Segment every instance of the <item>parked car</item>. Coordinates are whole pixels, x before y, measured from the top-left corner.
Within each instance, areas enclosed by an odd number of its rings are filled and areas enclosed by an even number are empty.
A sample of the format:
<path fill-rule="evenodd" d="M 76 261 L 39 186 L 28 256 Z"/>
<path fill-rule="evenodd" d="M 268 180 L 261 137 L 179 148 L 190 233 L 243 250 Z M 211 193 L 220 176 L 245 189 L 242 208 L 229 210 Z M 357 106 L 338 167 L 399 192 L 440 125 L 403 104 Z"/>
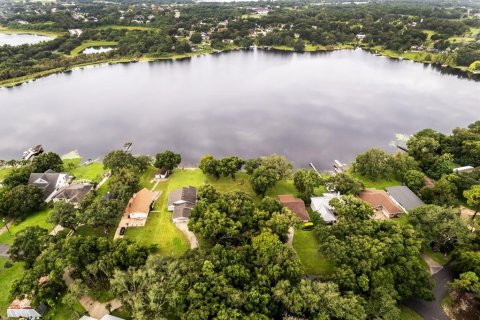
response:
<path fill-rule="evenodd" d="M 126 228 L 125 227 L 121 227 L 119 234 L 122 236 L 125 234 Z"/>

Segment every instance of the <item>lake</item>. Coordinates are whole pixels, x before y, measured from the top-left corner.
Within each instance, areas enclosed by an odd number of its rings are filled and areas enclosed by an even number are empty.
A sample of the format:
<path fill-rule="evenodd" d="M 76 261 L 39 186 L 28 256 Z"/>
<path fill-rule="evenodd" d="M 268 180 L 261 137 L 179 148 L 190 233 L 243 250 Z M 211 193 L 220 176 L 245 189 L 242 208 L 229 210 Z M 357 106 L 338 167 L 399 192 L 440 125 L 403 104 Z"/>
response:
<path fill-rule="evenodd" d="M 180 152 L 187 164 L 195 164 L 202 155 L 211 153 L 218 157 L 235 154 L 246 158 L 275 153 L 285 155 L 299 166 L 305 166 L 312 162 L 322 169 L 331 168 L 334 159 L 346 162 L 353 160 L 356 154 L 373 147 L 394 151 L 390 144 L 397 133 L 410 134 L 427 127 L 446 132 L 480 119 L 480 83 L 441 73 L 432 67 L 417 63 L 387 59 L 360 50 L 310 54 L 297 54 L 250 50 L 194 57 L 190 60 L 108 65 L 94 67 L 51 76 L 17 87 L 0 90 L 1 125 L 0 159 L 19 158 L 25 149 L 37 144 L 61 154 L 76 149 L 87 158 L 94 158 L 116 148 L 121 148 L 126 141 L 133 141 L 133 153 L 146 153 L 151 154 L 168 149 Z"/>
<path fill-rule="evenodd" d="M 89 47 L 82 51 L 83 54 L 95 54 L 108 52 L 114 50 L 114 48 L 110 47 Z"/>
<path fill-rule="evenodd" d="M 24 44 L 35 44 L 44 41 L 48 41 L 53 39 L 50 37 L 40 35 L 28 34 L 10 34 L 0 33 L 0 47 L 1 45 L 5 45 L 18 46 Z"/>

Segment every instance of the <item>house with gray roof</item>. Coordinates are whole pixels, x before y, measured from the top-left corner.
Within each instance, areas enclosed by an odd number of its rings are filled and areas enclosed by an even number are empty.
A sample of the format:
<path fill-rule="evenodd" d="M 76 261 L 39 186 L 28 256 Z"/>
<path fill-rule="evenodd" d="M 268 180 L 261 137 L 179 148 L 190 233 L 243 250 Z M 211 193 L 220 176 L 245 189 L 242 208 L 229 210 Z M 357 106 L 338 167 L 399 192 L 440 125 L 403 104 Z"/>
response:
<path fill-rule="evenodd" d="M 424 205 L 426 205 L 412 190 L 405 186 L 395 186 L 391 187 L 387 187 L 385 190 L 394 201 L 400 205 L 400 207 L 406 211 L 408 211 Z"/>
<path fill-rule="evenodd" d="M 52 170 L 48 170 L 43 173 L 31 173 L 28 183 L 29 185 L 33 185 L 42 190 L 44 196 L 45 202 L 49 202 L 55 193 L 59 191 L 61 187 L 62 188 L 68 186 L 69 175 L 66 173 L 58 173 Z"/>
<path fill-rule="evenodd" d="M 54 202 L 61 201 L 65 201 L 73 204 L 78 205 L 81 201 L 93 188 L 93 184 L 87 183 L 81 183 L 77 184 L 73 184 L 62 188 L 54 195 L 52 199 Z"/>
<path fill-rule="evenodd" d="M 40 319 L 48 308 L 44 305 L 37 307 L 32 307 L 30 299 L 16 299 L 7 307 L 7 317 L 10 318 L 38 319 Z"/>
<path fill-rule="evenodd" d="M 325 193 L 320 197 L 311 197 L 311 209 L 319 214 L 324 221 L 328 224 L 332 224 L 336 222 L 336 217 L 333 209 L 330 205 L 330 202 L 332 199 L 339 198 L 339 194 L 333 193 Z"/>
<path fill-rule="evenodd" d="M 190 218 L 190 213 L 197 200 L 197 191 L 195 187 L 190 186 L 173 190 L 169 195 L 168 200 L 167 207 L 169 211 L 173 211 L 172 218 L 174 223 L 179 222 L 186 221 Z"/>

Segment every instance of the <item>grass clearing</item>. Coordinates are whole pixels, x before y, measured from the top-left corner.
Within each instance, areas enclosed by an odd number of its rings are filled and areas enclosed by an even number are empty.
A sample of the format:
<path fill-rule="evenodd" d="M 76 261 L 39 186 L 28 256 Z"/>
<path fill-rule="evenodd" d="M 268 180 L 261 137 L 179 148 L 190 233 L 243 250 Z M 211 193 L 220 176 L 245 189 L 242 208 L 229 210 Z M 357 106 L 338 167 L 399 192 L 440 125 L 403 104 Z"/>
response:
<path fill-rule="evenodd" d="M 446 265 L 451 259 L 451 255 L 446 255 L 440 252 L 435 252 L 429 248 L 423 252 L 436 262 L 443 266 L 444 265 Z"/>
<path fill-rule="evenodd" d="M 7 231 L 0 235 L 0 243 L 7 244 L 13 244 L 15 234 L 24 229 L 31 226 L 38 226 L 46 229 L 50 232 L 53 228 L 55 226 L 47 221 L 50 215 L 52 209 L 46 208 L 31 215 L 24 220 L 18 223 L 19 224 L 14 224 L 9 228 L 12 234 L 11 236 Z"/>
<path fill-rule="evenodd" d="M 400 319 L 405 320 L 422 320 L 423 318 L 417 313 L 413 310 L 405 306 L 401 305 L 399 307 L 401 311 L 400 315 Z"/>
<path fill-rule="evenodd" d="M 74 306 L 74 310 L 69 306 L 62 303 L 60 298 L 60 302 L 53 308 L 48 310 L 48 311 L 44 317 L 44 319 L 49 320 L 76 320 L 79 318 L 75 311 L 80 315 L 83 315 L 87 313 L 86 311 L 78 301 Z"/>
<path fill-rule="evenodd" d="M 73 159 L 67 159 L 63 160 L 64 167 L 67 172 L 71 175 L 76 177 L 76 180 L 84 180 L 98 182 L 102 179 L 102 175 L 107 171 L 104 168 L 102 163 L 98 162 L 93 162 L 88 165 L 84 165 L 81 163 L 82 159 L 80 158 Z"/>
<path fill-rule="evenodd" d="M 79 54 L 84 50 L 91 47 L 98 47 L 111 46 L 115 46 L 119 43 L 115 41 L 88 41 L 83 43 L 77 47 L 73 49 L 70 53 L 73 57 Z"/>
<path fill-rule="evenodd" d="M 4 167 L 0 168 L 0 182 L 4 180 L 3 179 L 14 169 L 12 168 L 7 168 Z"/>
<path fill-rule="evenodd" d="M 396 186 L 398 186 L 402 184 L 398 181 L 394 179 L 388 180 L 382 180 L 374 181 L 368 178 L 361 176 L 360 174 L 354 173 L 350 171 L 348 174 L 364 183 L 365 187 L 368 188 L 374 188 L 379 190 L 383 190 L 387 187 Z"/>
<path fill-rule="evenodd" d="M 24 266 L 23 262 L 19 262 L 15 263 L 9 268 L 4 267 L 5 263 L 9 260 L 8 258 L 0 257 L 0 282 L 2 290 L 0 290 L 0 318 L 6 317 L 6 310 L 10 303 L 9 296 L 10 289 L 14 281 L 19 279 L 23 277 Z"/>
<path fill-rule="evenodd" d="M 296 230 L 295 231 L 293 243 L 293 246 L 298 256 L 304 267 L 307 274 L 312 275 L 326 275 L 331 273 L 334 271 L 334 267 L 333 263 L 321 255 L 319 251 L 319 244 L 318 240 L 315 236 L 314 231 Z"/>

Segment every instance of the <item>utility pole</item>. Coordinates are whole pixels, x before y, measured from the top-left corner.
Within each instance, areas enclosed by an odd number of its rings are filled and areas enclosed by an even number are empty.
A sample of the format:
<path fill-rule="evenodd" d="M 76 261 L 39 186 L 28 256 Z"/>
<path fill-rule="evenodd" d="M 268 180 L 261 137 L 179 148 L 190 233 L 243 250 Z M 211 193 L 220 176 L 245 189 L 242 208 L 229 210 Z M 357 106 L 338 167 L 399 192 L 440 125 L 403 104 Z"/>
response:
<path fill-rule="evenodd" d="M 6 228 L 9 234 L 12 235 L 10 229 L 9 231 L 8 223 L 7 223 L 5 218 L 2 219 L 2 220 L 5 225 Z"/>

